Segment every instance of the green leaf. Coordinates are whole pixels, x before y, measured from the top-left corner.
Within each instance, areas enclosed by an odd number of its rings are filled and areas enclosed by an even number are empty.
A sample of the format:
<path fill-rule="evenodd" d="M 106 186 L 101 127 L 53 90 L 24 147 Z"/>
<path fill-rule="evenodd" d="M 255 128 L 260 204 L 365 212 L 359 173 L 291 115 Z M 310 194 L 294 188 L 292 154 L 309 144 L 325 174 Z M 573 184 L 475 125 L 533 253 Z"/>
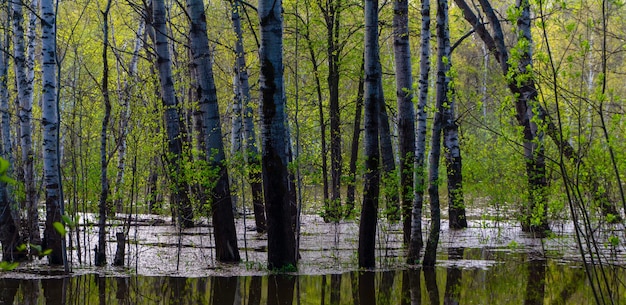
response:
<path fill-rule="evenodd" d="M 25 251 L 27 248 L 26 244 L 21 244 L 17 246 L 16 249 L 16 250 L 22 252 L 20 251 Z"/>
<path fill-rule="evenodd" d="M 19 266 L 19 263 L 17 262 L 11 262 L 4 261 L 0 262 L 0 269 L 4 271 L 9 271 L 13 270 Z"/>
<path fill-rule="evenodd" d="M 52 253 L 52 249 L 48 249 L 44 250 L 41 254 L 41 256 L 47 256 L 51 254 Z"/>
<path fill-rule="evenodd" d="M 53 225 L 54 228 L 60 235 L 65 236 L 66 232 L 65 226 L 60 222 L 54 222 Z"/>

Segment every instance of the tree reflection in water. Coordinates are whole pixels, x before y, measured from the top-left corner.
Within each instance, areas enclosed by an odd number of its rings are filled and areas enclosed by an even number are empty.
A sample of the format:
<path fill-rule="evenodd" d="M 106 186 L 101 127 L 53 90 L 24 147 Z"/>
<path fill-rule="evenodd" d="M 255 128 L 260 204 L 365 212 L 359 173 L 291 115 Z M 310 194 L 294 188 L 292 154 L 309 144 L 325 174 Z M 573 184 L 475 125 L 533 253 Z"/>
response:
<path fill-rule="evenodd" d="M 138 304 L 169 304 L 298 305 L 342 304 L 369 305 L 400 304 L 405 305 L 438 304 L 564 304 L 593 304 L 593 296 L 582 267 L 519 252 L 492 251 L 488 256 L 482 255 L 483 251 L 459 248 L 448 250 L 448 268 L 441 266 L 427 270 L 415 269 L 376 271 L 356 271 L 338 274 L 316 275 L 275 274 L 262 276 L 218 277 L 154 277 L 121 275 L 116 277 L 91 274 L 76 275 L 64 278 L 60 276 L 39 276 L 35 279 L 11 279 L 6 277 L 16 274 L 24 278 L 24 274 L 8 272 L 0 275 L 6 278 L 0 278 L 0 304 L 34 305 L 39 304 L 57 305 Z M 617 283 L 626 282 L 626 271 L 619 268 L 607 269 L 607 278 Z M 510 256 L 514 258 L 511 264 L 475 265 L 469 264 L 477 254 L 484 262 L 501 261 L 503 257 Z M 614 290 L 615 304 L 626 304 L 626 296 Z"/>

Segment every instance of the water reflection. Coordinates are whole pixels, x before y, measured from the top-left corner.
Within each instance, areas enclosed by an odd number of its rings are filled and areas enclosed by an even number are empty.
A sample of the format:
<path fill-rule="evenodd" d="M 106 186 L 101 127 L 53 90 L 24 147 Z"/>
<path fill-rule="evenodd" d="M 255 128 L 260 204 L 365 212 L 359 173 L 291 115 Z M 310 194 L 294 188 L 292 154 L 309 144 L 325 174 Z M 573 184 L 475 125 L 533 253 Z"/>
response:
<path fill-rule="evenodd" d="M 572 266 L 523 254 L 516 255 L 513 259 L 484 268 L 463 265 L 477 257 L 499 260 L 507 253 L 493 252 L 487 255 L 482 251 L 458 248 L 448 250 L 448 260 L 442 257 L 443 267 L 427 270 L 414 269 L 373 272 L 362 272 L 358 271 L 341 274 L 317 275 L 279 275 L 228 277 L 199 277 L 195 278 L 130 276 L 114 277 L 90 274 L 78 275 L 68 278 L 49 278 L 32 280 L 0 278 L 0 304 L 82 304 L 86 305 L 105 304 L 208 304 L 259 305 L 351 304 L 360 305 L 403 304 L 407 305 L 440 304 L 593 304 L 593 295 L 586 282 L 585 270 L 579 266 Z M 626 280 L 624 269 L 617 269 L 607 271 L 607 278 L 615 284 Z M 617 304 L 626 304 L 626 299 L 613 300 Z M 626 297 L 615 291 L 614 296 Z"/>

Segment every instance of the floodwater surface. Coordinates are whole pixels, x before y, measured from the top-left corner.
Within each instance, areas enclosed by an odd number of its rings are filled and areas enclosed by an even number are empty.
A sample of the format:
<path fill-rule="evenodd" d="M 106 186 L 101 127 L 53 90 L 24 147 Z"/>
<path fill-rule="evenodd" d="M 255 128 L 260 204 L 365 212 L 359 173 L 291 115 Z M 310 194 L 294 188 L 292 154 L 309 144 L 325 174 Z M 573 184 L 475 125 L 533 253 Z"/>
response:
<path fill-rule="evenodd" d="M 278 274 L 266 271 L 266 236 L 243 228 L 253 223 L 252 218 L 237 220 L 240 250 L 243 262 L 235 265 L 215 264 L 213 257 L 212 227 L 205 225 L 179 232 L 166 222 L 145 216 L 135 218 L 128 232 L 126 267 L 91 267 L 93 253 L 85 250 L 95 247 L 97 230 L 87 221 L 71 236 L 69 261 L 72 271 L 68 276 L 45 265 L 45 259 L 23 264 L 14 271 L 0 273 L 0 304 L 232 304 L 236 305 L 275 304 L 561 304 L 595 304 L 595 297 L 611 297 L 616 304 L 626 304 L 626 273 L 623 267 L 626 253 L 622 248 L 601 244 L 603 266 L 583 264 L 574 239 L 573 230 L 567 223 L 553 223 L 554 236 L 541 240 L 525 235 L 514 222 L 499 222 L 483 220 L 471 220 L 469 229 L 453 231 L 444 230 L 441 234 L 437 267 L 431 270 L 413 269 L 403 264 L 404 255 L 399 224 L 389 224 L 383 221 L 378 227 L 377 270 L 360 272 L 357 267 L 358 223 L 326 224 L 318 216 L 304 216 L 303 221 L 299 269 L 298 273 Z M 110 263 L 115 253 L 115 233 L 124 229 L 121 225 L 108 228 L 108 257 Z M 589 276 L 604 279 L 600 294 L 592 292 Z M 616 234 L 607 227 L 605 234 Z"/>

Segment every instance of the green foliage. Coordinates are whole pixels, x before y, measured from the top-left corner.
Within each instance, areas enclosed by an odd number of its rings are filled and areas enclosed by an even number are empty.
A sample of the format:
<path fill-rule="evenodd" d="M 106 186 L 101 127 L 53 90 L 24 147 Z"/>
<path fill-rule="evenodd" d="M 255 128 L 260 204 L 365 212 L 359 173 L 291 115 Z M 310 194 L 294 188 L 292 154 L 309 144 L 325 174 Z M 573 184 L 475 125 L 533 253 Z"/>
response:
<path fill-rule="evenodd" d="M 9 161 L 5 160 L 5 159 L 0 157 L 0 182 L 12 183 L 13 184 L 17 182 L 6 175 L 10 165 Z"/>

